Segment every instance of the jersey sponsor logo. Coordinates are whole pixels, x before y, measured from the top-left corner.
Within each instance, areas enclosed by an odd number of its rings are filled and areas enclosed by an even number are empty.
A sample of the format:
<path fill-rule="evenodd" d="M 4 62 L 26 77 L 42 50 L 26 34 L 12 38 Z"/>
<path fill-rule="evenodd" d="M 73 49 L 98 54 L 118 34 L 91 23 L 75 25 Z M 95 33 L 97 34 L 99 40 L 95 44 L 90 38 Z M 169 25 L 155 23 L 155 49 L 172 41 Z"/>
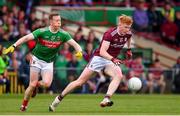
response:
<path fill-rule="evenodd" d="M 115 43 L 116 42 L 120 39 L 115 38 L 117 39 L 114 39 Z"/>
<path fill-rule="evenodd" d="M 109 46 L 116 48 L 121 48 L 125 45 L 123 44 L 118 44 L 114 43 L 116 44 L 112 44 Z"/>
<path fill-rule="evenodd" d="M 56 39 L 56 36 L 51 36 L 50 40 L 52 40 L 52 41 Z"/>
<path fill-rule="evenodd" d="M 57 41 L 60 41 L 61 39 L 58 35 L 57 37 Z"/>
<path fill-rule="evenodd" d="M 53 42 L 54 41 L 43 40 L 41 37 L 39 40 L 40 44 L 41 44 L 49 48 L 57 48 L 63 43 L 61 41 Z"/>

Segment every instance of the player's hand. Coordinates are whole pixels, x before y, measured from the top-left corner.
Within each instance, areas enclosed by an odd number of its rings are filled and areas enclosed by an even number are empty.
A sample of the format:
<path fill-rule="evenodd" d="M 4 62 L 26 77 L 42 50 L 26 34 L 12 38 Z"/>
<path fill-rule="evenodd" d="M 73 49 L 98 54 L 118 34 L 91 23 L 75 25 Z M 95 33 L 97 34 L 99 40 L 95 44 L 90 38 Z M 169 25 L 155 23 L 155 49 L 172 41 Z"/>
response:
<path fill-rule="evenodd" d="M 131 49 L 128 49 L 126 52 L 126 57 L 127 59 L 131 59 L 132 57 L 132 53 Z"/>
<path fill-rule="evenodd" d="M 80 58 L 81 60 L 83 55 L 81 51 L 77 52 L 76 51 L 75 55 L 78 60 L 79 60 Z"/>
<path fill-rule="evenodd" d="M 116 65 L 123 64 L 124 62 L 124 61 L 116 58 L 112 58 L 111 61 Z"/>
<path fill-rule="evenodd" d="M 15 49 L 15 46 L 13 45 L 9 46 L 11 47 L 6 48 L 3 50 L 3 54 L 13 53 Z"/>

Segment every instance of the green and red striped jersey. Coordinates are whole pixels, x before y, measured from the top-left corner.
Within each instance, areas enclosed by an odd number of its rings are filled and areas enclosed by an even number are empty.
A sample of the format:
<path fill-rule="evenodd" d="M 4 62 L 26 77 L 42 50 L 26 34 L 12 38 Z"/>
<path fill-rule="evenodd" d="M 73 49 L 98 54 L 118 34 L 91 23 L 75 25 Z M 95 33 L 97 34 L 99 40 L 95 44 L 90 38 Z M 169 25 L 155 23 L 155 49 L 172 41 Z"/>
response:
<path fill-rule="evenodd" d="M 54 61 L 59 50 L 61 44 L 68 41 L 68 40 L 72 39 L 69 33 L 61 29 L 58 32 L 54 33 L 50 31 L 49 27 L 44 27 L 46 28 L 41 28 L 34 31 L 31 33 L 34 35 L 34 39 L 38 40 L 37 41 L 36 45 L 32 52 L 32 54 L 38 58 L 39 59 L 47 62 L 51 62 Z"/>

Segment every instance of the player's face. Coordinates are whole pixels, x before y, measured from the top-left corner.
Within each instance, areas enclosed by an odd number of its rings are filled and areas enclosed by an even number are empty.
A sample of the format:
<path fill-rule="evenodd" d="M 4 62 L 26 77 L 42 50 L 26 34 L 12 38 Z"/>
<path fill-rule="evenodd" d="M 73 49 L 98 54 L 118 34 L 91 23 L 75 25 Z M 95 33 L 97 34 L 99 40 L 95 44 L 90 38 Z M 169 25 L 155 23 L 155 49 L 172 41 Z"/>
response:
<path fill-rule="evenodd" d="M 50 24 L 56 29 L 59 29 L 61 25 L 61 20 L 60 16 L 54 16 L 53 19 L 52 19 Z"/>
<path fill-rule="evenodd" d="M 123 24 L 121 23 L 118 25 L 119 29 L 119 33 L 125 34 L 130 31 L 131 25 Z"/>

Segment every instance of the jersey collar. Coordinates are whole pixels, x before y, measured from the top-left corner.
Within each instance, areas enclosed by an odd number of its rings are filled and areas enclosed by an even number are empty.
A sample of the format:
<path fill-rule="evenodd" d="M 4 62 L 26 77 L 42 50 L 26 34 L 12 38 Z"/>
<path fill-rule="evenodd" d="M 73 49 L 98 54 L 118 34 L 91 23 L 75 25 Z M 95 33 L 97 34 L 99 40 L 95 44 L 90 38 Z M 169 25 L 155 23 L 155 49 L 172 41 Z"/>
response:
<path fill-rule="evenodd" d="M 49 29 L 51 33 L 56 33 L 59 31 L 59 30 L 55 32 L 53 32 L 50 26 L 49 25 Z"/>

